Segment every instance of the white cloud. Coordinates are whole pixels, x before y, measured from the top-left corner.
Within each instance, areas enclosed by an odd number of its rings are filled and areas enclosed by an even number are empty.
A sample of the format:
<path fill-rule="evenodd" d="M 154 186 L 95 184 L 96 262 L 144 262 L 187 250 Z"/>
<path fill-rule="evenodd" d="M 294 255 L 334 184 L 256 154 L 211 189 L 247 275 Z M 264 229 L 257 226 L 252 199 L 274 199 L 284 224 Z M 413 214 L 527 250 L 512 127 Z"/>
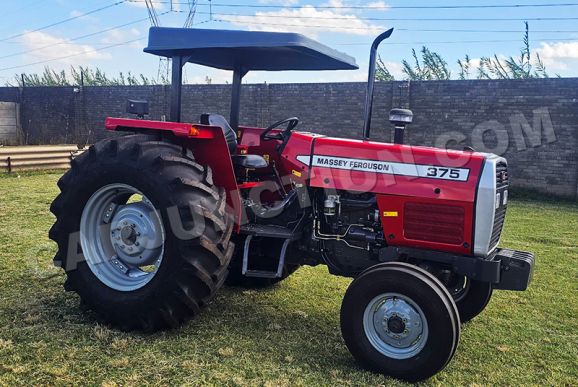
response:
<path fill-rule="evenodd" d="M 34 50 L 34 59 L 49 60 L 75 55 L 69 58 L 59 59 L 54 61 L 55 63 L 68 64 L 85 64 L 87 60 L 104 60 L 111 59 L 111 55 L 108 53 L 96 51 L 94 47 L 89 45 L 76 44 L 67 39 L 54 36 L 41 31 L 26 33 L 23 37 L 23 43 L 27 49 Z M 45 48 L 39 49 L 46 46 L 50 46 Z"/>
<path fill-rule="evenodd" d="M 396 62 L 384 61 L 384 63 L 391 75 L 393 75 L 396 80 L 402 80 L 406 78 L 408 76 L 402 72 L 403 66 L 400 62 Z"/>
<path fill-rule="evenodd" d="M 380 12 L 387 11 L 391 8 L 385 1 L 380 0 L 367 3 L 363 2 L 356 2 L 352 3 L 342 0 L 328 0 L 327 2 L 322 4 L 322 6 L 327 7 L 334 7 L 334 12 L 339 13 L 343 13 L 347 12 L 352 13 L 362 13 L 367 11 L 376 12 Z M 374 8 L 372 9 L 354 8 L 358 6 L 367 7 Z"/>
<path fill-rule="evenodd" d="M 211 82 L 213 84 L 223 84 L 232 82 L 232 72 L 223 70 L 197 66 L 192 74 L 187 74 L 187 66 L 185 66 L 183 76 L 185 84 L 207 84 L 207 77 Z M 246 79 L 243 80 L 246 82 Z"/>
<path fill-rule="evenodd" d="M 134 0 L 132 1 L 130 0 L 125 3 L 126 4 L 133 6 L 142 8 L 146 8 L 147 6 L 145 0 Z M 163 9 L 163 4 L 165 0 L 153 0 L 152 2 L 155 9 L 159 10 Z"/>
<path fill-rule="evenodd" d="M 264 4 L 280 4 L 284 6 L 294 5 L 298 3 L 300 1 L 296 0 L 280 0 L 282 1 L 274 0 L 259 0 L 259 3 Z"/>
<path fill-rule="evenodd" d="M 83 12 L 78 10 L 74 10 L 69 13 L 69 14 L 71 18 L 77 18 L 86 22 L 88 21 L 93 22 L 97 21 L 98 20 L 96 17 L 89 15 L 87 15 Z"/>
<path fill-rule="evenodd" d="M 540 47 L 535 50 L 540 56 L 545 65 L 547 70 L 566 70 L 577 65 L 578 63 L 578 41 L 574 42 L 560 42 L 550 43 L 542 42 Z"/>
<path fill-rule="evenodd" d="M 283 9 L 278 11 L 264 12 L 258 12 L 253 16 L 223 16 L 220 18 L 233 24 L 246 27 L 250 30 L 259 31 L 296 32 L 315 37 L 322 32 L 329 32 L 347 34 L 370 36 L 374 36 L 383 30 L 383 28 L 369 23 L 352 14 L 347 14 L 340 11 L 326 10 L 321 10 L 309 5 L 294 9 Z M 341 0 L 331 0 L 339 2 Z"/>
<path fill-rule="evenodd" d="M 138 29 L 134 28 L 126 29 L 125 30 L 118 28 L 117 28 L 107 31 L 105 35 L 101 40 L 102 43 L 111 44 L 121 43 L 128 40 L 132 40 L 139 37 L 141 33 Z"/>
<path fill-rule="evenodd" d="M 367 3 L 367 7 L 374 8 L 376 8 L 371 11 L 386 11 L 390 9 L 390 6 L 383 1 L 375 1 L 368 4 Z"/>
<path fill-rule="evenodd" d="M 322 4 L 322 6 L 330 7 L 334 7 L 338 8 L 345 7 L 346 5 L 344 0 L 328 0 L 327 2 Z"/>
<path fill-rule="evenodd" d="M 102 44 L 111 45 L 121 43 L 132 40 L 139 37 L 141 33 L 138 29 L 134 28 L 128 29 L 114 29 L 107 31 L 105 35 L 101 40 Z M 130 44 L 131 46 L 140 48 L 142 44 L 138 41 L 137 41 Z"/>

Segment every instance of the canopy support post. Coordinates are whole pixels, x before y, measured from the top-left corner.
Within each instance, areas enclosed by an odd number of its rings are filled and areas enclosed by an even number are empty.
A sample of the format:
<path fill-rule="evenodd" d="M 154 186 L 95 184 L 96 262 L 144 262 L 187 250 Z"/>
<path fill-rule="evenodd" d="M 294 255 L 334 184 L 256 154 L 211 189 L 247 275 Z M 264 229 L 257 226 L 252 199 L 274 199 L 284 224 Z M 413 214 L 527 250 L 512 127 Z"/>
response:
<path fill-rule="evenodd" d="M 230 112 L 230 117 L 229 122 L 232 129 L 237 133 L 239 122 L 240 108 L 241 86 L 243 77 L 246 75 L 247 71 L 243 70 L 243 69 L 239 67 L 234 70 L 233 76 L 232 89 L 231 103 Z"/>
<path fill-rule="evenodd" d="M 170 112 L 170 121 L 175 122 L 181 122 L 181 105 L 182 83 L 182 68 L 185 62 L 183 56 L 172 56 L 171 85 Z"/>

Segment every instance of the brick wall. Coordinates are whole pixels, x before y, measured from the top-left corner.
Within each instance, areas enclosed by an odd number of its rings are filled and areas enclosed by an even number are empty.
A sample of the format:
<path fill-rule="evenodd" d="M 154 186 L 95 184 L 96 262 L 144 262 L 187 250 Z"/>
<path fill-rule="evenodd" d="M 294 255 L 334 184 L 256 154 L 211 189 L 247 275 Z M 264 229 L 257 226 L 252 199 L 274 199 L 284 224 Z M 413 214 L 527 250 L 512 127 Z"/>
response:
<path fill-rule="evenodd" d="M 414 113 L 414 124 L 410 126 L 406 138 L 406 143 L 462 149 L 466 145 L 481 150 L 502 154 L 509 159 L 515 186 L 529 188 L 556 195 L 577 198 L 578 176 L 578 78 L 497 81 L 493 80 L 406 82 L 386 82 L 376 84 L 372 139 L 390 141 L 392 137 L 391 127 L 387 121 L 388 111 L 393 107 L 410 107 Z M 0 88 L 0 101 L 20 102 L 22 127 L 28 144 L 53 143 L 91 143 L 111 134 L 103 130 L 103 119 L 108 116 L 126 116 L 125 105 L 128 98 L 149 100 L 151 119 L 162 119 L 169 111 L 169 86 L 112 87 L 85 87 L 81 90 L 74 87 Z M 362 133 L 365 83 L 333 83 L 329 84 L 268 84 L 244 85 L 242 91 L 241 124 L 263 126 L 285 117 L 298 116 L 301 121 L 300 128 L 335 136 L 359 138 Z M 183 120 L 197 122 L 199 114 L 207 112 L 229 115 L 230 85 L 188 85 L 183 88 Z"/>

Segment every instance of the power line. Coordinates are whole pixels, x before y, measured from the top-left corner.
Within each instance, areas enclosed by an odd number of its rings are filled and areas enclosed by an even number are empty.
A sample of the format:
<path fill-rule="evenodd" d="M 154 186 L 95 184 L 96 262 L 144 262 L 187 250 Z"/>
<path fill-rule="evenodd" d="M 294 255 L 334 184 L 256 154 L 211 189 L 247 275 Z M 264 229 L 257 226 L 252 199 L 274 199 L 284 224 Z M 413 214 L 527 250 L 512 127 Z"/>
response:
<path fill-rule="evenodd" d="M 109 31 L 117 29 L 122 28 L 149 20 L 149 17 L 144 18 L 127 23 L 111 27 L 106 29 L 91 33 L 83 35 L 68 39 L 64 41 L 43 46 L 23 51 L 2 56 L 0 56 L 0 59 L 4 59 L 33 52 L 60 45 L 90 37 L 105 33 Z M 167 11 L 158 15 L 160 16 L 168 13 L 171 11 Z"/>
<path fill-rule="evenodd" d="M 471 9 L 506 8 L 540 8 L 563 7 L 569 7 L 578 6 L 578 3 L 572 3 L 536 4 L 498 4 L 476 5 L 441 5 L 419 6 L 391 6 L 387 5 L 381 6 L 377 5 L 371 6 L 356 5 L 346 6 L 327 6 L 329 5 L 311 6 L 317 9 L 351 9 L 372 10 L 407 9 Z M 237 4 L 215 3 L 200 3 L 197 5 L 233 8 L 260 8 L 265 9 L 270 8 L 293 9 L 300 9 L 306 7 L 302 5 L 264 4 Z M 145 2 L 145 0 L 128 0 L 128 2 L 139 3 Z M 185 2 L 172 2 L 172 4 L 188 4 Z M 159 1 L 158 3 L 162 3 L 167 4 L 171 2 L 167 1 Z"/>
<path fill-rule="evenodd" d="M 197 5 L 197 1 L 195 0 L 190 0 L 187 2 L 189 9 L 189 11 L 185 21 L 183 25 L 184 28 L 189 28 L 193 25 L 194 21 L 194 17 L 196 12 Z"/>
<path fill-rule="evenodd" d="M 117 6 L 126 2 L 128 0 L 121 0 L 111 4 L 95 9 L 84 13 L 80 15 L 73 16 L 69 18 L 56 22 L 50 24 L 33 30 L 31 31 L 27 31 L 1 39 L 0 38 L 0 43 L 5 41 L 23 36 L 27 34 L 44 30 L 76 19 L 83 17 Z"/>
<path fill-rule="evenodd" d="M 484 40 L 442 41 L 425 41 L 403 42 L 384 42 L 383 45 L 398 45 L 421 44 L 455 44 L 478 43 L 494 43 L 519 42 L 519 39 L 515 40 L 510 39 L 490 40 Z M 268 25 L 282 27 L 317 28 L 325 29 L 348 30 L 354 29 L 357 30 L 371 30 L 386 29 L 386 27 L 379 26 L 373 27 L 344 27 L 334 26 L 312 25 L 285 24 L 277 23 L 259 23 L 243 22 L 244 24 L 261 25 Z M 372 42 L 366 42 L 364 43 L 338 43 L 335 45 L 370 45 Z M 556 41 L 578 41 L 578 38 L 556 38 Z M 421 31 L 422 30 L 406 29 L 401 28 L 395 30 L 410 31 Z M 450 31 L 451 32 L 460 30 L 423 30 L 423 31 Z M 217 22 L 228 22 L 230 21 L 219 19 L 212 19 Z M 523 31 L 511 31 L 519 33 Z M 539 31 L 530 31 L 534 33 Z M 484 32 L 492 32 L 490 31 L 481 31 Z M 578 31 L 569 31 L 572 32 L 578 32 Z"/>
<path fill-rule="evenodd" d="M 439 44 L 462 44 L 485 43 L 505 43 L 520 42 L 520 40 L 511 40 L 470 40 L 456 41 L 424 41 L 402 42 L 385 42 L 381 44 L 386 45 L 409 45 L 418 44 L 422 45 Z M 345 46 L 367 46 L 371 45 L 371 41 L 366 43 L 336 43 L 336 45 Z M 574 41 L 578 42 L 578 38 L 564 38 L 562 39 L 556 39 L 555 42 L 562 41 Z"/>
<path fill-rule="evenodd" d="M 373 10 L 406 9 L 483 9 L 506 8 L 539 8 L 562 7 L 569 7 L 578 6 L 578 3 L 559 3 L 557 4 L 512 4 L 470 5 L 448 5 L 426 6 L 390 6 L 386 5 L 382 6 L 354 6 L 327 6 L 321 5 L 312 7 L 319 9 L 350 9 Z M 282 5 L 260 4 L 235 4 L 213 3 L 212 6 L 232 8 L 266 8 L 299 9 L 305 6 L 293 5 Z M 202 3 L 198 5 L 208 5 L 208 3 Z"/>
<path fill-rule="evenodd" d="M 51 59 L 29 63 L 22 65 L 14 66 L 10 67 L 0 68 L 0 71 L 10 70 L 35 65 L 47 63 L 60 60 L 67 59 L 73 57 L 101 51 L 103 50 L 126 45 L 145 39 L 146 38 L 139 38 L 119 43 L 118 43 L 92 50 L 88 50 L 78 53 Z"/>
<path fill-rule="evenodd" d="M 12 14 L 17 13 L 31 7 L 36 6 L 47 1 L 48 0 L 37 0 L 37 1 L 27 4 L 26 4 L 19 8 L 7 12 L 3 12 L 1 16 L 5 17 Z"/>
<path fill-rule="evenodd" d="M 437 22 L 442 21 L 551 21 L 574 20 L 578 20 L 578 17 L 543 17 L 521 18 L 400 18 L 356 17 L 349 16 L 339 17 L 302 16 L 284 15 L 273 15 L 269 14 L 265 15 L 244 15 L 228 13 L 217 13 L 213 12 L 212 16 L 229 16 L 243 18 L 272 18 L 295 19 L 335 20 L 339 20 L 350 21 L 354 20 L 369 21 L 433 21 Z M 208 12 L 196 12 L 199 14 L 203 14 L 208 15 Z"/>
<path fill-rule="evenodd" d="M 318 25 L 287 24 L 283 23 L 250 22 L 242 21 L 241 24 L 256 25 L 264 25 L 288 27 L 311 28 L 326 29 L 349 30 L 363 30 L 367 31 L 372 30 L 386 29 L 390 27 L 381 26 L 367 27 L 349 27 Z M 418 32 L 449 32 L 472 33 L 515 33 L 517 34 L 525 32 L 523 29 L 517 30 L 489 30 L 475 29 L 477 30 L 469 29 L 423 29 L 401 28 L 395 28 L 395 31 Z M 530 30 L 531 34 L 538 33 L 578 33 L 578 30 Z M 230 23 L 235 21 L 223 19 L 213 19 L 214 21 L 219 22 Z"/>
<path fill-rule="evenodd" d="M 0 68 L 0 71 L 4 71 L 9 70 L 41 64 L 47 63 L 87 54 L 102 51 L 108 49 L 126 45 L 140 41 L 147 38 L 142 37 L 135 39 L 131 40 L 106 46 L 91 50 L 89 50 L 56 58 L 24 64 L 22 65 Z M 203 24 L 211 21 L 212 20 L 207 20 L 202 22 L 194 23 L 194 25 Z M 168 11 L 162 14 L 170 12 Z"/>
<path fill-rule="evenodd" d="M 517 30 L 493 30 L 471 29 L 414 29 L 400 28 L 396 28 L 396 31 L 426 32 L 449 32 L 472 33 L 522 33 L 525 31 L 523 29 Z M 530 30 L 531 33 L 578 33 L 578 30 Z"/>

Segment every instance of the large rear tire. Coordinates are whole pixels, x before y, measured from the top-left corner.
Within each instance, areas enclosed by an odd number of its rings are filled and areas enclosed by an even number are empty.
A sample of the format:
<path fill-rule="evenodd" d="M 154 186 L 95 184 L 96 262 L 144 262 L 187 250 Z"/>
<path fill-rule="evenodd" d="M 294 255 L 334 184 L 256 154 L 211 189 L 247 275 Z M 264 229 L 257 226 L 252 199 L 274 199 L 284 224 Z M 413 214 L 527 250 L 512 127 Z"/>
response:
<path fill-rule="evenodd" d="M 50 207 L 57 219 L 48 235 L 59 245 L 54 264 L 66 270 L 65 288 L 79 294 L 82 304 L 96 312 L 101 320 L 124 330 L 154 330 L 176 327 L 196 315 L 223 284 L 235 245 L 231 241 L 232 221 L 225 210 L 226 198 L 225 192 L 214 185 L 211 170 L 196 163 L 190 150 L 152 135 L 135 134 L 101 141 L 73 161 L 71 169 L 57 182 L 61 191 Z"/>
<path fill-rule="evenodd" d="M 356 360 L 363 366 L 371 370 L 404 380 L 413 382 L 429 378 L 444 368 L 451 359 L 456 350 L 460 334 L 460 320 L 453 300 L 443 285 L 433 276 L 420 268 L 402 263 L 386 263 L 369 268 L 357 277 L 348 288 L 344 298 L 341 310 L 341 328 L 345 343 Z"/>

